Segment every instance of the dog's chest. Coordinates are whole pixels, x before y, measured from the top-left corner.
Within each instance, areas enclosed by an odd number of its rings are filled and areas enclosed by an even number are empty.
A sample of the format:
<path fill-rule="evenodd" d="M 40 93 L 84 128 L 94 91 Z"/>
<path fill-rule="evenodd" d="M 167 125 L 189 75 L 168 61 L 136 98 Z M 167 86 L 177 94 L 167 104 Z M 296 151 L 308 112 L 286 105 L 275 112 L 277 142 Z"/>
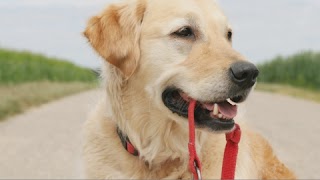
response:
<path fill-rule="evenodd" d="M 224 152 L 224 145 L 225 145 L 223 141 L 221 141 L 206 147 L 203 151 L 202 156 L 202 175 L 203 179 L 220 179 L 221 177 L 222 168 Z M 250 151 L 250 149 L 248 145 L 244 140 L 243 142 L 239 144 L 239 150 L 237 160 L 235 176 L 236 179 L 257 179 L 259 178 L 258 173 L 258 167 L 256 167 Z"/>

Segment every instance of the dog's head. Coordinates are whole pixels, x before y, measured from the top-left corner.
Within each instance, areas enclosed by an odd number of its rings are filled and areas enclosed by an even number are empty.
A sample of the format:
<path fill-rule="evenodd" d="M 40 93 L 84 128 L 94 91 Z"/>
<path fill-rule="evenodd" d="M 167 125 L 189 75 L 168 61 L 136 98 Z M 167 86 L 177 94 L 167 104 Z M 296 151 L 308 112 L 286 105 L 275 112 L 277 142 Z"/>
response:
<path fill-rule="evenodd" d="M 132 89 L 131 96 L 136 96 L 144 100 L 146 106 L 152 106 L 152 111 L 167 117 L 178 122 L 186 122 L 188 102 L 191 98 L 197 100 L 197 107 L 195 111 L 196 127 L 217 131 L 230 131 L 234 126 L 233 119 L 238 111 L 234 103 L 239 103 L 245 100 L 252 87 L 255 83 L 258 72 L 257 68 L 232 48 L 232 30 L 226 18 L 213 0 L 132 0 L 117 4 L 111 5 L 101 14 L 91 19 L 84 34 L 97 52 L 107 61 L 119 70 L 130 86 L 125 90 Z M 146 110 L 142 103 L 137 111 Z M 132 92 L 141 92 L 135 95 Z"/>

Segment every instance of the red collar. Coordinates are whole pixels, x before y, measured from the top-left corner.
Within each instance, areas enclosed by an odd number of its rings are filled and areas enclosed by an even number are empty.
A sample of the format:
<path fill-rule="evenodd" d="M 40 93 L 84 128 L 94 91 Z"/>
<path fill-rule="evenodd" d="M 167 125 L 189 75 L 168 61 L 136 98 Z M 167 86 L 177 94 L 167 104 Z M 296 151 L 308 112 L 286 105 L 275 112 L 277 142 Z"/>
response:
<path fill-rule="evenodd" d="M 236 123 L 234 131 L 226 134 L 226 141 L 227 141 L 224 154 L 221 177 L 222 180 L 229 180 L 234 179 L 235 175 L 236 166 L 238 150 L 238 144 L 240 141 L 241 135 L 241 131 L 240 126 Z M 194 114 L 194 110 L 196 105 L 196 101 L 191 100 L 188 110 L 189 118 L 188 116 L 189 124 L 189 141 L 188 145 L 189 153 L 189 169 L 193 176 L 193 179 L 197 180 L 201 180 L 201 163 L 199 158 L 198 158 L 195 146 L 195 131 Z M 122 144 L 127 151 L 131 154 L 135 156 L 139 156 L 139 153 L 131 143 L 127 135 L 126 135 L 117 127 L 117 132 L 120 138 Z"/>
<path fill-rule="evenodd" d="M 135 156 L 139 156 L 139 153 L 131 143 L 128 137 L 128 136 L 123 133 L 122 132 L 119 128 L 117 128 L 117 132 L 122 144 L 127 151 L 131 154 Z"/>

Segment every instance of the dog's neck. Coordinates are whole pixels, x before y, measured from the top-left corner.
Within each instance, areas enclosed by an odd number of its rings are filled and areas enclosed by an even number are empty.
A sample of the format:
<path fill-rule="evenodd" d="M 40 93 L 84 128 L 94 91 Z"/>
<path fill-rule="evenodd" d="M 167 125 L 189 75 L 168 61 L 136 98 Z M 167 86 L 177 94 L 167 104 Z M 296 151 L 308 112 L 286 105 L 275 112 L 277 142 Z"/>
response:
<path fill-rule="evenodd" d="M 124 80 L 116 69 L 109 67 L 107 71 L 103 71 L 109 73 L 104 75 L 107 85 L 105 86 L 108 99 L 108 103 L 110 103 L 110 110 L 112 118 L 117 124 L 121 131 L 127 135 L 132 143 L 139 152 L 139 157 L 148 163 L 150 168 L 155 168 L 160 167 L 163 163 L 174 160 L 178 160 L 185 164 L 188 160 L 188 131 L 187 122 L 183 125 L 179 124 L 173 120 L 170 119 L 161 112 L 153 111 L 149 101 L 141 90 L 134 90 L 131 85 L 126 85 L 127 82 Z M 202 144 L 206 138 L 206 134 L 201 132 L 197 132 L 197 150 L 200 152 Z M 112 81 L 108 81 L 108 79 L 112 79 Z"/>

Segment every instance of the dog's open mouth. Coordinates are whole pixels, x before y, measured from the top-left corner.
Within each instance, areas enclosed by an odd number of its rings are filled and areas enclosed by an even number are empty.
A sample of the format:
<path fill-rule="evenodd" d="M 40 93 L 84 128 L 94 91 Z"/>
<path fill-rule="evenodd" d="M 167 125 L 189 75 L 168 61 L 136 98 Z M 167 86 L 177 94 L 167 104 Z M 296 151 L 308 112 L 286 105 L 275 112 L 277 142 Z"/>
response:
<path fill-rule="evenodd" d="M 235 97 L 231 97 L 225 100 L 217 102 L 201 102 L 197 101 L 195 112 L 195 123 L 197 127 L 202 128 L 208 128 L 214 131 L 225 131 L 232 130 L 235 123 L 233 119 L 237 114 L 237 107 L 236 103 L 241 101 L 242 97 L 240 95 Z M 183 117 L 188 118 L 188 110 L 189 102 L 191 98 L 187 94 L 180 90 L 173 88 L 169 88 L 164 91 L 162 95 L 162 99 L 166 107 L 170 109 L 174 113 L 178 114 L 178 115 Z"/>

